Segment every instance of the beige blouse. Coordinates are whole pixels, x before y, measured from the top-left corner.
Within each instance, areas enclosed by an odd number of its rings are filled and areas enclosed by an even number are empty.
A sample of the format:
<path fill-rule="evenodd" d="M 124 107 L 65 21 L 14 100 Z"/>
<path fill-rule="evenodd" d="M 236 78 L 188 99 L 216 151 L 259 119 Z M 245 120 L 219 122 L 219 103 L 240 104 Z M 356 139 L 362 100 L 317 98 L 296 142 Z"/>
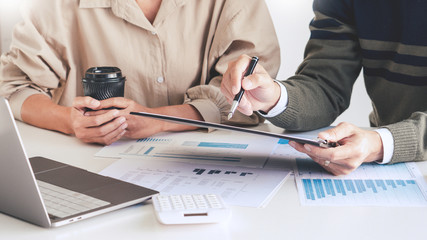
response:
<path fill-rule="evenodd" d="M 74 98 L 83 95 L 81 79 L 88 68 L 96 66 L 118 66 L 126 77 L 125 97 L 133 100 L 146 107 L 157 107 L 187 103 L 193 105 L 201 114 L 206 121 L 227 123 L 227 115 L 230 107 L 221 93 L 219 88 L 222 74 L 226 71 L 228 62 L 243 54 L 259 56 L 262 64 L 274 78 L 277 73 L 280 63 L 278 42 L 268 10 L 264 1 L 260 0 L 164 0 L 153 24 L 148 21 L 134 0 L 28 0 L 22 8 L 23 21 L 15 27 L 10 51 L 1 57 L 0 68 L 0 94 L 9 98 L 16 119 L 21 119 L 20 109 L 26 98 L 33 94 L 43 93 L 51 97 L 55 103 L 70 107 Z M 255 124 L 259 121 L 257 116 L 246 117 L 237 113 L 232 120 L 244 124 Z"/>

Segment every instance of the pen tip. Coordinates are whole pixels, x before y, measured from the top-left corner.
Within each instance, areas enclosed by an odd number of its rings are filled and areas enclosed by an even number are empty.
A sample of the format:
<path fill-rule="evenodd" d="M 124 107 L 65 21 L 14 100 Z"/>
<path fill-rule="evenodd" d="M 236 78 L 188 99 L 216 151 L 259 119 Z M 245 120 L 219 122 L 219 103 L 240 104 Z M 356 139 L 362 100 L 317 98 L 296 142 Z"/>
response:
<path fill-rule="evenodd" d="M 230 120 L 232 118 L 233 114 L 231 113 L 229 113 L 228 116 L 228 120 Z"/>

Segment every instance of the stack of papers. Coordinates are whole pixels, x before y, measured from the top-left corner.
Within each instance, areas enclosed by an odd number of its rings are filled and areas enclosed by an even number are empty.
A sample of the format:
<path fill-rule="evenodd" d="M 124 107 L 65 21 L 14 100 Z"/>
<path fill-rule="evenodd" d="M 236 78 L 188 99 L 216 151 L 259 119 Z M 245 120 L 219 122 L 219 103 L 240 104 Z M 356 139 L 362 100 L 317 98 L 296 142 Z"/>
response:
<path fill-rule="evenodd" d="M 348 176 L 333 176 L 304 154 L 298 152 L 288 145 L 288 140 L 249 134 L 237 134 L 225 131 L 216 131 L 211 133 L 197 132 L 162 133 L 146 139 L 120 141 L 102 149 L 95 156 L 119 158 L 115 163 L 103 170 L 101 174 L 151 188 L 165 194 L 203 194 L 214 193 L 222 196 L 225 202 L 231 205 L 255 207 L 265 206 L 287 178 L 293 170 L 301 204 L 309 206 L 427 206 L 427 185 L 415 162 L 390 165 L 364 164 Z M 314 137 L 316 133 L 302 133 L 302 137 Z"/>
<path fill-rule="evenodd" d="M 284 169 L 269 169 L 265 168 L 271 154 L 277 145 L 278 139 L 254 135 L 236 134 L 225 131 L 208 132 L 196 132 L 162 133 L 146 139 L 120 141 L 104 148 L 95 156 L 121 158 L 99 173 L 156 190 L 163 194 L 207 194 L 212 193 L 220 195 L 227 204 L 240 206 L 257 207 L 264 207 L 291 173 L 292 168 Z"/>
<path fill-rule="evenodd" d="M 102 171 L 101 174 L 113 177 L 142 186 L 157 190 L 162 194 L 217 194 L 221 196 L 226 203 L 230 205 L 254 207 L 264 207 L 288 176 L 290 171 L 271 170 L 265 169 L 236 167 L 216 165 L 199 164 L 179 162 L 146 160 L 138 159 L 123 159 L 114 163 Z"/>

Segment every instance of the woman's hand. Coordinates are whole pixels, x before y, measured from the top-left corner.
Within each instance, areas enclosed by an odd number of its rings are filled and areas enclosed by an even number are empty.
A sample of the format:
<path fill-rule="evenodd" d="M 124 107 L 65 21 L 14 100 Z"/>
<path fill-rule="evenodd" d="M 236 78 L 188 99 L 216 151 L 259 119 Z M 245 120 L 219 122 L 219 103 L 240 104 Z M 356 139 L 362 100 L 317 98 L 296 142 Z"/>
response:
<path fill-rule="evenodd" d="M 70 116 L 71 120 L 71 125 L 75 136 L 84 142 L 89 143 L 96 143 L 104 145 L 109 145 L 122 137 L 126 132 L 128 125 L 126 118 L 120 115 L 120 111 L 116 109 L 103 110 L 100 101 L 97 100 L 90 97 L 76 97 L 73 103 Z"/>
<path fill-rule="evenodd" d="M 145 138 L 161 132 L 170 131 L 184 131 L 198 129 L 196 127 L 180 124 L 176 124 L 152 118 L 132 115 L 129 112 L 147 112 L 180 117 L 198 120 L 203 120 L 203 119 L 197 110 L 193 107 L 187 104 L 161 107 L 157 108 L 149 108 L 141 105 L 132 100 L 124 98 L 110 98 L 100 102 L 100 106 L 98 108 L 102 109 L 115 108 L 119 109 L 119 116 L 125 118 L 127 127 L 124 136 L 132 139 Z"/>

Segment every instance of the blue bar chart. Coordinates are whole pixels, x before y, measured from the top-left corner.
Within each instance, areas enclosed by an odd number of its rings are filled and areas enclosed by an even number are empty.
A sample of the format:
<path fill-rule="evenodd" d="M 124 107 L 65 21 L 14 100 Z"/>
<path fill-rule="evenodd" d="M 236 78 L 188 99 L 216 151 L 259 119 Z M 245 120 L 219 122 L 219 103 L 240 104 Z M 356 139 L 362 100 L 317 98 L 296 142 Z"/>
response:
<path fill-rule="evenodd" d="M 297 159 L 297 165 L 296 176 L 301 202 L 304 205 L 326 205 L 335 206 L 339 205 L 348 206 L 427 206 L 427 193 L 425 183 L 422 177 L 417 178 L 417 169 L 415 165 L 407 163 L 391 165 L 365 164 L 353 173 L 347 176 L 335 176 L 331 175 L 310 159 Z"/>

